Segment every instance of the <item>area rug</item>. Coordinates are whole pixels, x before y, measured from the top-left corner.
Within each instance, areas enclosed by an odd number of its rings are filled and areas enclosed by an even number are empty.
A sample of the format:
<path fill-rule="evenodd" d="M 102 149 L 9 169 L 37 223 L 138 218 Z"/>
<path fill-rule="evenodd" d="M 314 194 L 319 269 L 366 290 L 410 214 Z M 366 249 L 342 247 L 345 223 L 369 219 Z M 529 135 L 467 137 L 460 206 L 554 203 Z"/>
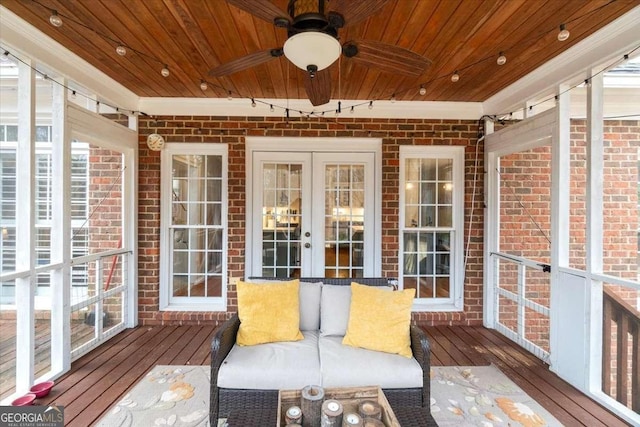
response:
<path fill-rule="evenodd" d="M 157 365 L 144 377 L 95 425 L 103 427 L 152 427 L 156 426 L 197 427 L 209 425 L 209 400 L 210 366 L 171 366 Z"/>
<path fill-rule="evenodd" d="M 496 366 L 451 367 L 431 367 L 431 414 L 440 427 L 454 426 L 458 427 L 469 426 L 481 426 L 485 427 L 500 426 L 522 426 L 526 427 L 563 426 L 560 422 L 508 378 Z"/>
<path fill-rule="evenodd" d="M 468 367 L 431 367 L 431 413 L 440 427 L 453 426 L 522 426 L 529 427 L 562 426 L 557 420 L 494 366 Z M 155 367 L 144 377 L 97 423 L 98 427 L 134 427 L 143 426 L 204 427 L 209 426 L 209 366 L 159 366 Z M 220 420 L 219 427 L 224 426 L 224 420 Z"/>

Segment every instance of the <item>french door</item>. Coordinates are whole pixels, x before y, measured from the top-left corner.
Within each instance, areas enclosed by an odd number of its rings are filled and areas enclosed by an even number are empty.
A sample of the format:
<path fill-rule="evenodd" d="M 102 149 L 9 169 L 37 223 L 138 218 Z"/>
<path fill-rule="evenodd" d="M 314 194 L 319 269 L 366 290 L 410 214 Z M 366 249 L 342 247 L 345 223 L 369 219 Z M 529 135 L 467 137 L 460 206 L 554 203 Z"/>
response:
<path fill-rule="evenodd" d="M 279 152 L 255 151 L 252 157 L 252 224 L 250 248 L 252 263 L 248 268 L 249 276 L 278 277 L 362 277 L 374 275 L 379 271 L 379 263 L 376 259 L 376 249 L 377 241 L 375 227 L 375 152 L 348 153 L 342 152 Z"/>

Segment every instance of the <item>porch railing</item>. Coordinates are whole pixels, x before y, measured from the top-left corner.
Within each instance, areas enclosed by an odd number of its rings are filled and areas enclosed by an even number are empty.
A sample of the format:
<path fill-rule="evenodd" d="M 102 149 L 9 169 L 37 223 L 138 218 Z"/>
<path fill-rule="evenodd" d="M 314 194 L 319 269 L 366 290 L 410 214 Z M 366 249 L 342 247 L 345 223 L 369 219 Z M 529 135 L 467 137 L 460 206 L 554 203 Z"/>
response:
<path fill-rule="evenodd" d="M 605 287 L 603 295 L 603 329 L 602 386 L 603 392 L 634 411 L 640 413 L 640 312 L 630 305 L 611 290 Z M 611 372 L 614 364 L 613 356 L 615 356 L 615 372 Z M 611 386 L 615 386 L 615 396 Z M 611 383 L 615 376 L 615 384 Z"/>

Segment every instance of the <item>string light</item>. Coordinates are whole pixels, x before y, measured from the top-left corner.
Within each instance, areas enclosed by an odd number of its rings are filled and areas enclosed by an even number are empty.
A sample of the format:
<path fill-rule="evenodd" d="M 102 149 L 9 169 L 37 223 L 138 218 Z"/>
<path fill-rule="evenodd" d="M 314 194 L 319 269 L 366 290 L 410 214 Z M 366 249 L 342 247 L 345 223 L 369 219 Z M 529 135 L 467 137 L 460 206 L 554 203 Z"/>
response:
<path fill-rule="evenodd" d="M 0 58 L 0 62 L 1 62 L 5 63 L 10 62 L 9 53 L 8 51 L 4 51 L 3 55 Z"/>
<path fill-rule="evenodd" d="M 200 84 L 200 88 L 202 91 L 206 91 L 208 89 L 208 85 L 206 81 L 203 79 L 202 78 Z"/>
<path fill-rule="evenodd" d="M 396 101 L 396 97 L 395 93 L 393 93 L 390 99 L 390 102 L 393 103 Z"/>
<path fill-rule="evenodd" d="M 459 81 L 460 77 L 457 70 L 452 74 L 451 79 L 451 81 L 454 82 L 454 83 Z"/>
<path fill-rule="evenodd" d="M 270 104 L 270 112 L 274 112 L 274 108 L 273 104 Z"/>
<path fill-rule="evenodd" d="M 351 114 L 354 114 L 354 106 L 351 106 L 350 111 Z"/>
<path fill-rule="evenodd" d="M 228 98 L 226 98 L 230 101 L 234 99 L 233 98 L 231 90 L 229 90 L 228 93 Z"/>
<path fill-rule="evenodd" d="M 125 56 L 127 52 L 127 50 L 125 46 L 121 44 L 116 47 L 116 53 L 120 56 Z"/>
<path fill-rule="evenodd" d="M 251 107 L 254 108 L 256 107 L 256 103 L 254 99 L 255 98 L 251 98 Z"/>
<path fill-rule="evenodd" d="M 501 66 L 505 64 L 507 61 L 507 59 L 503 52 L 500 52 L 496 62 L 497 64 L 497 65 Z"/>
<path fill-rule="evenodd" d="M 426 95 L 426 88 L 422 85 L 421 85 L 419 90 L 419 94 L 423 96 Z"/>
<path fill-rule="evenodd" d="M 56 27 L 61 27 L 63 24 L 62 18 L 59 16 L 56 10 L 52 10 L 52 13 L 49 19 L 50 24 Z"/>
<path fill-rule="evenodd" d="M 373 108 L 373 101 L 370 101 L 368 107 L 369 110 L 372 110 Z"/>
<path fill-rule="evenodd" d="M 170 75 L 170 72 L 167 64 L 165 64 L 161 71 L 161 75 L 166 78 Z"/>
<path fill-rule="evenodd" d="M 565 24 L 561 24 L 560 26 L 560 30 L 557 36 L 557 39 L 562 42 L 562 41 L 566 41 L 570 36 L 570 32 L 566 29 Z"/>

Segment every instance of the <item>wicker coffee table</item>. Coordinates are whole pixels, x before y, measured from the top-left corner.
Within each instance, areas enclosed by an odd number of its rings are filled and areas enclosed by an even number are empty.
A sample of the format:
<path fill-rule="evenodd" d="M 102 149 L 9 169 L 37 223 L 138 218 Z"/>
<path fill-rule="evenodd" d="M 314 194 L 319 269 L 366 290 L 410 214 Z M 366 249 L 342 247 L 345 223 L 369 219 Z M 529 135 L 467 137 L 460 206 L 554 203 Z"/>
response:
<path fill-rule="evenodd" d="M 240 411 L 232 411 L 227 420 L 228 427 L 275 427 L 277 420 L 277 415 L 275 410 L 259 409 L 248 409 Z M 393 410 L 399 422 L 402 427 L 437 427 L 437 423 L 433 419 L 430 413 L 425 408 L 412 406 L 414 407 L 393 407 Z"/>

